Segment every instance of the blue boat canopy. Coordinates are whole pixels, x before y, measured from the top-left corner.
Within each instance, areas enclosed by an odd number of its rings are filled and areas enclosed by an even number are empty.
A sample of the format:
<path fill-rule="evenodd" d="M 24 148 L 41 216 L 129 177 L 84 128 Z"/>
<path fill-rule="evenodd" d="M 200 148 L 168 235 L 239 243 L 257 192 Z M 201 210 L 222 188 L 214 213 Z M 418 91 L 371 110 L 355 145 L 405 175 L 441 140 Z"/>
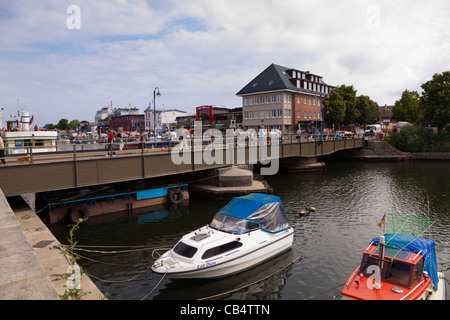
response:
<path fill-rule="evenodd" d="M 245 220 L 254 222 L 259 224 L 260 228 L 264 231 L 271 233 L 275 233 L 283 231 L 291 227 L 290 225 L 279 197 L 265 194 L 253 193 L 248 195 L 234 198 L 223 208 L 216 214 L 235 218 L 239 220 Z"/>
<path fill-rule="evenodd" d="M 438 277 L 437 273 L 436 250 L 435 252 L 436 242 L 426 239 L 409 235 L 402 234 L 398 234 L 386 233 L 385 238 L 386 247 L 392 248 L 414 253 L 419 253 L 424 256 L 425 260 L 425 270 L 428 274 L 431 279 L 436 290 L 438 289 Z M 380 238 L 376 238 L 372 240 L 374 244 L 379 244 Z"/>

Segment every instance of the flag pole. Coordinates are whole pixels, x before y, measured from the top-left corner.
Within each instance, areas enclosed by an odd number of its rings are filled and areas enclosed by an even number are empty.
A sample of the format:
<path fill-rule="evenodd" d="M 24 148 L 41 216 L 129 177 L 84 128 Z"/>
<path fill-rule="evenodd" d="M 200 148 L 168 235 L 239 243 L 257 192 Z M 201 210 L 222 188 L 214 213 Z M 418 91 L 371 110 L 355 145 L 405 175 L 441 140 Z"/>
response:
<path fill-rule="evenodd" d="M 384 264 L 383 259 L 384 261 L 384 258 L 385 236 L 384 237 L 385 232 L 386 214 L 382 217 L 382 218 L 379 224 L 378 224 L 381 229 L 382 227 L 383 233 L 380 237 L 380 243 L 379 241 L 380 247 L 379 254 L 378 267 L 377 276 L 376 278 L 375 289 L 379 290 L 382 286 L 381 281 L 381 275 Z"/>

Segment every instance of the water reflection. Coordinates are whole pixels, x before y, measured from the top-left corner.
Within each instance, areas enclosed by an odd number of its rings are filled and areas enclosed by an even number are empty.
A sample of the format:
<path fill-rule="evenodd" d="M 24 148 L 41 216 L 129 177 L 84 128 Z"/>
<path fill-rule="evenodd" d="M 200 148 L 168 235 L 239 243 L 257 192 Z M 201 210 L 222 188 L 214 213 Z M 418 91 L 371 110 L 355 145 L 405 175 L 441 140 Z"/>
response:
<path fill-rule="evenodd" d="M 230 277 L 206 280 L 178 280 L 171 282 L 167 282 L 164 286 L 153 299 L 162 299 L 185 300 L 185 298 L 206 300 L 213 299 L 238 300 L 250 299 L 253 300 L 276 300 L 280 299 L 282 290 L 288 279 L 291 274 L 292 267 L 292 263 L 299 260 L 299 256 L 294 248 L 256 267 Z"/>

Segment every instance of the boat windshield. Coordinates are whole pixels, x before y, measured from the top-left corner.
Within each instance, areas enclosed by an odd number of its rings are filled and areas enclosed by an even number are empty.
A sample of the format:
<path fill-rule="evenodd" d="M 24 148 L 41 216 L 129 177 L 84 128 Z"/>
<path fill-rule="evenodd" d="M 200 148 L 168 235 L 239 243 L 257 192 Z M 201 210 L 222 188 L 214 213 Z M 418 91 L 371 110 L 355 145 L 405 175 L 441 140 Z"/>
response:
<path fill-rule="evenodd" d="M 217 213 L 211 222 L 209 226 L 214 229 L 234 234 L 241 234 L 249 232 L 255 230 L 259 229 L 259 225 L 258 223 L 238 218 Z"/>
<path fill-rule="evenodd" d="M 423 274 L 423 259 L 416 264 L 418 265 L 414 265 L 407 263 L 394 259 L 386 259 L 383 264 L 382 275 L 382 281 L 388 282 L 406 287 L 410 287 L 419 281 Z M 374 278 L 378 269 L 378 257 L 365 254 L 361 265 L 362 267 L 362 272 L 364 276 Z M 414 270 L 413 274 L 410 273 L 413 268 Z"/>

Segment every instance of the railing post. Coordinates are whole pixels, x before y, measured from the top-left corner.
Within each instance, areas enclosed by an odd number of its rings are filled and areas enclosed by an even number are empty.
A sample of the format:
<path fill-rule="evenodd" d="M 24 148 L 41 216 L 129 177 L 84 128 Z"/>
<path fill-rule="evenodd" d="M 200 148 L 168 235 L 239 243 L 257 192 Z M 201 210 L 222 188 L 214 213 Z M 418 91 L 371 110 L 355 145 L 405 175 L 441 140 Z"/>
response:
<path fill-rule="evenodd" d="M 28 151 L 30 158 L 30 163 L 29 161 L 30 164 L 33 163 L 33 158 L 32 149 L 34 148 L 30 147 L 28 150 L 29 152 Z"/>

